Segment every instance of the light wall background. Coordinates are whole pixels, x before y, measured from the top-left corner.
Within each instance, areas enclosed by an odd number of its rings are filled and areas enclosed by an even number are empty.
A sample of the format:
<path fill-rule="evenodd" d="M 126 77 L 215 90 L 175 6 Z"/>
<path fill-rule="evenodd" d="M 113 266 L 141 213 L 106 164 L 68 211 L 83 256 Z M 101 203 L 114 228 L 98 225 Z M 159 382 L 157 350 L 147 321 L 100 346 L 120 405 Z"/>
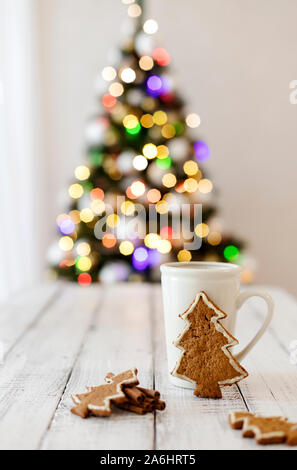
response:
<path fill-rule="evenodd" d="M 216 186 L 219 205 L 226 229 L 235 232 L 248 241 L 250 253 L 258 263 L 257 282 L 281 285 L 297 295 L 296 264 L 297 210 L 296 206 L 297 194 L 296 174 L 297 170 L 297 106 L 289 103 L 289 82 L 297 78 L 297 4 L 296 0 L 189 0 L 150 0 L 147 4 L 147 16 L 155 18 L 159 24 L 159 42 L 168 48 L 173 60 L 173 71 L 189 105 L 189 111 L 198 112 L 202 119 L 200 134 L 210 145 L 212 156 L 206 167 Z M 46 159 L 46 186 L 47 190 L 46 211 L 47 234 L 44 238 L 44 249 L 53 237 L 55 217 L 67 202 L 64 189 L 71 180 L 74 168 L 83 159 L 84 125 L 95 105 L 94 82 L 103 67 L 108 64 L 107 52 L 120 41 L 120 25 L 126 17 L 126 7 L 118 0 L 38 0 L 40 67 L 42 90 L 43 146 Z"/>

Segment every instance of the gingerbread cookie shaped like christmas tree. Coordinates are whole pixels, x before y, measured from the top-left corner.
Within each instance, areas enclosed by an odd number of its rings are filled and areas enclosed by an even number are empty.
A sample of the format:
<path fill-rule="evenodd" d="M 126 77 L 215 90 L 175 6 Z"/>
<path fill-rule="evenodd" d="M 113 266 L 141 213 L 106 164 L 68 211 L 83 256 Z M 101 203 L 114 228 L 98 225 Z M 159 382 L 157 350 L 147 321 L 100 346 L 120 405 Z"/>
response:
<path fill-rule="evenodd" d="M 215 398 L 222 398 L 220 386 L 231 385 L 245 378 L 248 374 L 232 355 L 229 349 L 239 342 L 221 325 L 220 320 L 228 316 L 216 306 L 208 297 L 204 292 L 199 292 L 188 309 L 180 316 L 186 323 L 185 329 L 173 344 L 180 349 L 182 353 L 172 373 L 173 376 L 192 382 L 195 386 L 194 395 L 202 397 Z"/>

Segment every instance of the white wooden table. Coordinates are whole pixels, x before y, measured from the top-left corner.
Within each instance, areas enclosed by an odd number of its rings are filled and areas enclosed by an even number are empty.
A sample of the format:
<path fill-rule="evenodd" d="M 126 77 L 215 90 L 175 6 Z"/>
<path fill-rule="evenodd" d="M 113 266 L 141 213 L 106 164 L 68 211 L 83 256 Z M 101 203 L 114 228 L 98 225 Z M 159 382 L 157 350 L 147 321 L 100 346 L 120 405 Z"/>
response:
<path fill-rule="evenodd" d="M 5 357 L 0 369 L 0 449 L 7 449 L 247 449 L 259 449 L 253 439 L 242 439 L 239 431 L 231 430 L 227 422 L 227 415 L 230 410 L 249 410 L 266 415 L 285 415 L 297 422 L 297 366 L 290 365 L 288 346 L 291 340 L 297 339 L 297 303 L 288 293 L 276 288 L 266 288 L 274 298 L 276 305 L 275 317 L 269 330 L 243 363 L 250 375 L 247 379 L 234 386 L 224 388 L 222 400 L 201 399 L 194 397 L 191 390 L 176 388 L 168 382 L 160 287 L 141 284 L 85 288 L 67 284 L 47 284 L 18 296 L 0 309 L 0 340 L 4 343 Z M 117 372 L 136 365 L 142 386 L 158 389 L 167 403 L 166 411 L 142 416 L 116 409 L 111 418 L 90 418 L 83 420 L 70 413 L 72 393 L 85 391 L 85 385 L 101 384 L 105 375 L 109 371 Z M 262 300 L 251 299 L 240 312 L 237 334 L 243 344 L 257 327 L 261 318 Z M 282 445 L 268 447 L 280 449 L 287 448 Z"/>

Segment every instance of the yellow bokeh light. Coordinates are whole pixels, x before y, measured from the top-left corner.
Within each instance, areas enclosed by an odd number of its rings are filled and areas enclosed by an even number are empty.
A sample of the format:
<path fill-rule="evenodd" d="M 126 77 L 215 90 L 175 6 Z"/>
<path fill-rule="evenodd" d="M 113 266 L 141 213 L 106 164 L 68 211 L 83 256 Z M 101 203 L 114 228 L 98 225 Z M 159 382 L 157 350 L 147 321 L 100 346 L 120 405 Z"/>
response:
<path fill-rule="evenodd" d="M 153 118 L 155 124 L 160 126 L 164 125 L 167 121 L 167 115 L 164 111 L 160 110 L 154 113 Z"/>
<path fill-rule="evenodd" d="M 122 81 L 124 81 L 126 83 L 131 83 L 135 80 L 136 76 L 135 71 L 129 67 L 127 67 L 122 69 L 120 74 Z"/>
<path fill-rule="evenodd" d="M 134 196 L 138 197 L 144 194 L 145 190 L 145 185 L 143 182 L 139 181 L 135 181 L 131 186 L 131 191 Z"/>
<path fill-rule="evenodd" d="M 178 253 L 177 258 L 179 262 L 187 262 L 191 261 L 192 257 L 190 251 L 186 250 L 180 250 Z"/>
<path fill-rule="evenodd" d="M 117 74 L 116 70 L 112 67 L 110 66 L 108 66 L 104 68 L 102 72 L 102 76 L 104 80 L 109 81 L 114 80 Z"/>
<path fill-rule="evenodd" d="M 205 223 L 199 223 L 195 228 L 195 232 L 198 237 L 203 238 L 207 237 L 209 233 L 209 228 L 207 224 Z"/>
<path fill-rule="evenodd" d="M 141 125 L 145 128 L 151 128 L 154 124 L 153 116 L 150 114 L 145 114 L 141 117 L 140 121 Z"/>
<path fill-rule="evenodd" d="M 90 254 L 91 250 L 91 249 L 90 245 L 86 242 L 81 242 L 77 244 L 76 250 L 79 256 L 88 256 Z"/>
<path fill-rule="evenodd" d="M 205 178 L 199 181 L 198 187 L 200 192 L 205 194 L 211 192 L 213 188 L 213 185 L 211 181 Z"/>
<path fill-rule="evenodd" d="M 199 126 L 201 122 L 201 120 L 199 116 L 195 113 L 190 113 L 186 118 L 186 124 L 191 128 L 195 128 Z"/>
<path fill-rule="evenodd" d="M 92 265 L 91 259 L 90 258 L 86 256 L 83 256 L 79 258 L 76 263 L 77 268 L 81 271 L 89 271 Z"/>
<path fill-rule="evenodd" d="M 169 208 L 168 202 L 167 202 L 163 200 L 157 203 L 155 207 L 156 207 L 156 211 L 160 214 L 164 214 L 168 212 L 168 208 Z"/>
<path fill-rule="evenodd" d="M 157 245 L 157 250 L 162 254 L 166 254 L 170 252 L 172 248 L 172 246 L 169 240 L 164 240 L 160 239 Z"/>
<path fill-rule="evenodd" d="M 163 159 L 167 157 L 169 154 L 169 150 L 167 146 L 163 145 L 159 145 L 157 148 L 157 156 L 159 159 Z"/>
<path fill-rule="evenodd" d="M 75 183 L 70 186 L 68 191 L 71 198 L 72 197 L 73 199 L 77 199 L 79 198 L 83 195 L 84 191 L 82 185 Z"/>
<path fill-rule="evenodd" d="M 119 216 L 116 214 L 111 214 L 107 216 L 106 221 L 107 225 L 112 228 L 116 227 L 119 224 L 120 220 Z"/>
<path fill-rule="evenodd" d="M 111 84 L 109 88 L 109 92 L 112 96 L 117 97 L 121 96 L 123 93 L 124 92 L 124 88 L 122 84 L 118 82 L 115 82 Z"/>
<path fill-rule="evenodd" d="M 78 166 L 75 170 L 75 176 L 77 179 L 82 181 L 88 179 L 90 175 L 90 171 L 88 167 L 84 165 L 80 165 L 82 166 Z"/>
<path fill-rule="evenodd" d="M 162 181 L 163 185 L 168 188 L 174 187 L 177 181 L 176 176 L 172 173 L 168 173 L 163 176 Z"/>
<path fill-rule="evenodd" d="M 208 236 L 208 243 L 213 246 L 216 246 L 220 244 L 222 240 L 222 238 L 221 233 L 213 231 L 215 232 L 211 232 Z"/>
<path fill-rule="evenodd" d="M 133 166 L 136 170 L 141 171 L 145 170 L 147 168 L 148 164 L 148 160 L 142 155 L 138 155 L 133 158 Z"/>
<path fill-rule="evenodd" d="M 133 202 L 129 201 L 126 201 L 121 204 L 121 211 L 124 215 L 129 216 L 133 215 L 135 211 L 135 206 Z"/>
<path fill-rule="evenodd" d="M 138 119 L 135 115 L 131 114 L 124 116 L 123 123 L 124 127 L 125 127 L 128 129 L 134 129 L 138 124 Z"/>
<path fill-rule="evenodd" d="M 189 178 L 185 180 L 184 184 L 184 188 L 186 192 L 192 193 L 196 191 L 198 187 L 198 182 L 193 178 Z"/>
<path fill-rule="evenodd" d="M 134 246 L 132 242 L 128 241 L 122 241 L 119 246 L 119 249 L 120 253 L 124 255 L 124 256 L 128 256 L 132 254 L 134 250 Z"/>
<path fill-rule="evenodd" d="M 158 152 L 157 149 L 157 148 L 154 144 L 150 143 L 148 144 L 146 144 L 143 148 L 143 152 L 144 156 L 148 158 L 148 159 L 152 159 L 156 157 Z"/>
<path fill-rule="evenodd" d="M 142 70 L 147 71 L 148 71 L 152 69 L 154 65 L 154 61 L 153 61 L 152 57 L 148 56 L 142 56 L 139 61 L 139 65 Z"/>
<path fill-rule="evenodd" d="M 94 218 L 94 214 L 92 210 L 88 208 L 83 208 L 80 213 L 80 217 L 81 221 L 85 222 L 86 223 L 91 222 Z"/>
<path fill-rule="evenodd" d="M 154 233 L 150 233 L 145 236 L 144 242 L 147 247 L 153 249 L 157 248 L 159 240 L 160 240 L 160 236 L 158 234 Z"/>
<path fill-rule="evenodd" d="M 175 136 L 176 132 L 175 127 L 171 124 L 165 124 L 162 128 L 162 136 L 167 139 L 169 139 Z"/>
<path fill-rule="evenodd" d="M 71 237 L 67 236 L 64 236 L 60 238 L 59 242 L 59 246 L 61 250 L 66 251 L 70 251 L 73 247 L 73 241 Z"/>
<path fill-rule="evenodd" d="M 98 199 L 97 199 L 93 201 L 91 205 L 92 211 L 97 215 L 101 215 L 105 210 L 105 204 L 102 200 Z"/>
<path fill-rule="evenodd" d="M 81 223 L 80 222 L 80 212 L 77 210 L 74 210 L 70 211 L 69 215 L 71 219 L 72 219 L 75 224 Z"/>
<path fill-rule="evenodd" d="M 196 162 L 192 160 L 186 161 L 183 167 L 184 171 L 187 175 L 191 176 L 195 175 L 198 171 L 199 170 L 198 166 Z"/>

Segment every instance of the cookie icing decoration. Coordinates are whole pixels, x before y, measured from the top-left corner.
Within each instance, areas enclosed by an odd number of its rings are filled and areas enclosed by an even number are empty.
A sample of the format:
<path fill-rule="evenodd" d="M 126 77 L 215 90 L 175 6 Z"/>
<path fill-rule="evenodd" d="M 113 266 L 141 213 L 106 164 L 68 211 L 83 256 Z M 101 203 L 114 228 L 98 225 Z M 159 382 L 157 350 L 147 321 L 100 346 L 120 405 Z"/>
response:
<path fill-rule="evenodd" d="M 233 429 L 242 429 L 242 437 L 255 437 L 257 443 L 262 445 L 269 444 L 285 443 L 288 445 L 293 446 L 297 445 L 297 423 L 290 422 L 284 417 L 261 417 L 255 414 L 244 412 L 231 412 L 229 415 L 229 423 Z"/>
<path fill-rule="evenodd" d="M 238 362 L 228 350 L 239 342 L 221 325 L 220 321 L 228 316 L 214 304 L 208 297 L 205 292 L 201 291 L 196 296 L 194 300 L 187 310 L 179 316 L 187 323 L 184 330 L 173 344 L 182 351 L 182 353 L 171 375 L 189 381 L 195 385 L 194 395 L 202 397 L 215 398 L 222 398 L 220 386 L 231 385 L 247 377 L 248 373 Z"/>
<path fill-rule="evenodd" d="M 100 416 L 110 416 L 112 412 L 111 403 L 119 404 L 125 402 L 127 399 L 123 389 L 124 386 L 131 386 L 138 385 L 137 372 L 137 368 L 132 368 L 117 375 L 112 376 L 107 383 L 96 387 L 92 387 L 87 393 L 74 395 L 71 397 L 77 406 L 71 409 L 71 412 L 83 418 L 87 417 L 89 413 Z"/>

